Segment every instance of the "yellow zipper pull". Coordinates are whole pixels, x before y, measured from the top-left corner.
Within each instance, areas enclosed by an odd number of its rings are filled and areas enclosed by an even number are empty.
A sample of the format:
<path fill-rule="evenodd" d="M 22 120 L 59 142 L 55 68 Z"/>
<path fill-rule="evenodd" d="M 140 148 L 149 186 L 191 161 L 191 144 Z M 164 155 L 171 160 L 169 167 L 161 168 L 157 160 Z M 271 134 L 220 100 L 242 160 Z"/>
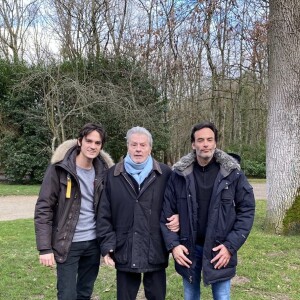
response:
<path fill-rule="evenodd" d="M 68 200 L 71 196 L 71 181 L 70 174 L 67 174 L 67 184 L 66 197 Z"/>

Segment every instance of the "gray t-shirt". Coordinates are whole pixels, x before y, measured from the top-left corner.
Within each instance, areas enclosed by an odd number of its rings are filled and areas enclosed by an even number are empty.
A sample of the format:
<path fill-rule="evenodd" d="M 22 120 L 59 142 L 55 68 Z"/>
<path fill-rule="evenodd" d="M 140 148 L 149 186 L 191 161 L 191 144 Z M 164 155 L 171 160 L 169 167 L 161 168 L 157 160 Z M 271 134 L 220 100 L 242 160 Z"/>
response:
<path fill-rule="evenodd" d="M 95 171 L 93 166 L 91 170 L 81 168 L 76 165 L 76 170 L 80 185 L 81 195 L 81 205 L 79 218 L 78 222 L 76 226 L 75 233 L 73 238 L 73 242 L 87 241 L 91 240 L 96 239 L 96 224 L 94 206 L 94 189 Z"/>

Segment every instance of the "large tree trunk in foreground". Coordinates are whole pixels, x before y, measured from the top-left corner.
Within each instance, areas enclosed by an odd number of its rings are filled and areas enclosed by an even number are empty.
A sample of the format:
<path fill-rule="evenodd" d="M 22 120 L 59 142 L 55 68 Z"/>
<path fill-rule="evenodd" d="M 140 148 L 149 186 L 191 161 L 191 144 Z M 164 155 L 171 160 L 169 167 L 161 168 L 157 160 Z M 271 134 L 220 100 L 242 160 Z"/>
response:
<path fill-rule="evenodd" d="M 269 54 L 269 87 L 268 102 L 269 100 L 267 143 L 267 195 L 268 200 L 267 211 L 267 228 L 273 232 L 282 233 L 289 226 L 285 222 L 295 222 L 295 218 L 292 220 L 287 217 L 292 209 L 296 209 L 294 203 L 300 201 L 299 191 L 300 183 L 300 0 L 270 0 Z M 297 227 L 299 232 L 299 220 L 300 212 L 291 214 L 299 218 Z"/>

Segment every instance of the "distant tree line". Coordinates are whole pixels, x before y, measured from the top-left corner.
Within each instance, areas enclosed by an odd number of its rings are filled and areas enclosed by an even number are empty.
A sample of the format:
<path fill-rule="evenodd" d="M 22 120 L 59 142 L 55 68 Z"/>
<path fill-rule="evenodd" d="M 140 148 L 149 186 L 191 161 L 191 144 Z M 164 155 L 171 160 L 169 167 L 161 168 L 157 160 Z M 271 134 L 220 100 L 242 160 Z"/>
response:
<path fill-rule="evenodd" d="M 24 1 L 4 1 L 0 9 L 0 102 L 0 168 L 9 179 L 16 181 L 29 180 L 40 181 L 53 151 L 59 144 L 67 139 L 76 137 L 78 129 L 86 122 L 100 122 L 106 127 L 109 137 L 106 149 L 116 161 L 126 152 L 124 136 L 130 127 L 138 125 L 147 127 L 154 136 L 154 154 L 159 160 L 172 164 L 190 150 L 189 134 L 192 125 L 202 120 L 212 120 L 221 132 L 219 147 L 229 152 L 234 152 L 242 156 L 241 164 L 248 176 L 265 177 L 265 151 L 267 104 L 266 92 L 267 86 L 267 33 L 268 11 L 265 1 L 254 0 L 206 0 L 200 1 L 152 0 L 147 2 L 140 0 L 99 0 L 61 1 L 55 0 L 23 2 Z"/>

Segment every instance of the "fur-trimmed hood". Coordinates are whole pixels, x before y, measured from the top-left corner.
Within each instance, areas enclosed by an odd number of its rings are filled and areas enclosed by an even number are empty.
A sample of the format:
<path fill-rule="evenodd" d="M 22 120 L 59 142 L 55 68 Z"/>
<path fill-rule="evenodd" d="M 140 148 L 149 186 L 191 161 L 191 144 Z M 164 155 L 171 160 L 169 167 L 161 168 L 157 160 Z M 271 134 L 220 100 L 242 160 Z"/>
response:
<path fill-rule="evenodd" d="M 56 149 L 52 156 L 51 160 L 51 164 L 54 164 L 63 160 L 67 152 L 73 147 L 77 145 L 77 139 L 71 139 L 73 140 L 68 140 L 59 145 Z M 106 152 L 102 150 L 100 151 L 100 155 L 107 164 L 109 168 L 114 165 L 114 163 L 110 155 Z"/>
<path fill-rule="evenodd" d="M 219 149 L 215 149 L 214 156 L 216 160 L 217 163 L 219 163 L 226 173 L 230 173 L 231 171 L 235 169 L 240 170 L 240 166 L 236 159 L 225 152 Z M 184 174 L 190 173 L 189 172 L 193 169 L 191 168 L 190 168 L 195 161 L 196 159 L 196 155 L 195 151 L 193 151 L 186 155 L 181 158 L 178 162 L 173 165 L 172 169 L 180 172 Z"/>

